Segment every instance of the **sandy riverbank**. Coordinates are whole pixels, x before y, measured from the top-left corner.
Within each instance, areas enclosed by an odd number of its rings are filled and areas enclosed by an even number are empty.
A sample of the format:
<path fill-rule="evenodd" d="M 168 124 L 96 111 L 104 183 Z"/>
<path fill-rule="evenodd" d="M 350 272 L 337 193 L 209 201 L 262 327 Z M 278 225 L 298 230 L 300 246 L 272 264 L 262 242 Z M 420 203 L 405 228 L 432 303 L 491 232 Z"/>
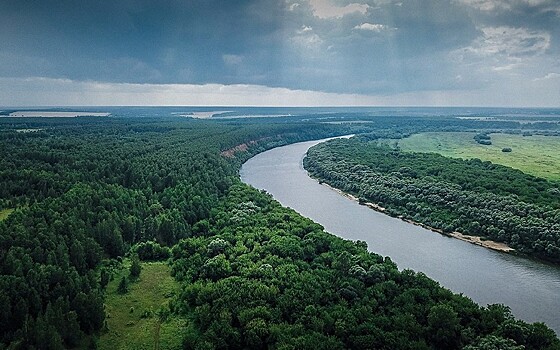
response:
<path fill-rule="evenodd" d="M 401 220 L 414 225 L 419 226 L 432 231 L 446 236 L 451 237 L 473 244 L 497 251 L 506 252 L 512 252 L 516 250 L 507 245 L 507 244 L 490 240 L 482 240 L 481 237 L 463 234 L 459 232 L 445 233 L 441 230 L 421 223 L 398 216 Z M 324 182 L 319 182 L 320 184 L 348 198 L 379 212 L 386 214 L 386 209 L 374 203 L 368 202 L 361 203 L 358 197 L 342 191 L 342 190 L 335 188 Z"/>
<path fill-rule="evenodd" d="M 216 115 L 233 112 L 234 111 L 204 111 L 200 112 L 196 112 L 176 113 L 172 113 L 174 114 L 182 117 L 186 117 L 198 119 L 207 119 L 211 118 L 215 115 Z"/>
<path fill-rule="evenodd" d="M 481 237 L 468 235 L 463 234 L 459 232 L 454 232 L 450 234 L 450 236 L 470 243 L 491 249 L 504 252 L 512 252 L 516 250 L 512 248 L 506 244 L 501 242 L 497 242 L 489 240 L 482 240 Z"/>

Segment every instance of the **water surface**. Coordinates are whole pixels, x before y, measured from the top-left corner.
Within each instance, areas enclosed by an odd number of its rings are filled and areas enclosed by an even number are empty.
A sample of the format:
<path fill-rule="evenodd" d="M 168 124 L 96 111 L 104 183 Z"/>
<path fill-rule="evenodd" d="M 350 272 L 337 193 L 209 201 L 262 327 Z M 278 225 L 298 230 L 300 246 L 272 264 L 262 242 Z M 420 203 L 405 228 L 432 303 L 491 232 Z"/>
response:
<path fill-rule="evenodd" d="M 259 189 L 264 189 L 285 206 L 290 207 L 324 226 L 327 231 L 346 239 L 367 241 L 369 250 L 391 258 L 402 269 L 406 268 L 421 271 L 455 292 L 462 293 L 482 305 L 501 303 L 508 305 L 516 317 L 530 322 L 543 321 L 560 335 L 560 268 L 508 254 L 494 251 L 452 238 L 447 237 L 377 212 L 359 204 L 311 179 L 303 168 L 302 161 L 308 148 L 322 141 L 311 141 L 280 147 L 257 155 L 246 162 L 241 169 L 241 180 Z"/>

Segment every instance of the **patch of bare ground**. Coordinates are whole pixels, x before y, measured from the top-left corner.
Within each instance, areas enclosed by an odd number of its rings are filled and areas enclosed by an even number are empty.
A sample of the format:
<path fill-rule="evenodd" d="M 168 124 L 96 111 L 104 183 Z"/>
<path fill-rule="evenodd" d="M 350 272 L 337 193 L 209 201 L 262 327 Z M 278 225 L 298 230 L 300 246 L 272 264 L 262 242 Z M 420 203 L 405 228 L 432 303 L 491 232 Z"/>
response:
<path fill-rule="evenodd" d="M 220 153 L 223 157 L 231 158 L 235 157 L 235 153 L 247 151 L 248 147 L 257 143 L 257 141 L 253 140 L 233 147 L 229 149 L 225 150 Z"/>
<path fill-rule="evenodd" d="M 491 249 L 499 251 L 507 252 L 511 252 L 515 250 L 515 249 L 508 246 L 507 244 L 490 240 L 482 240 L 481 237 L 468 235 L 463 234 L 459 232 L 454 232 L 448 235 L 452 237 L 471 243 Z"/>

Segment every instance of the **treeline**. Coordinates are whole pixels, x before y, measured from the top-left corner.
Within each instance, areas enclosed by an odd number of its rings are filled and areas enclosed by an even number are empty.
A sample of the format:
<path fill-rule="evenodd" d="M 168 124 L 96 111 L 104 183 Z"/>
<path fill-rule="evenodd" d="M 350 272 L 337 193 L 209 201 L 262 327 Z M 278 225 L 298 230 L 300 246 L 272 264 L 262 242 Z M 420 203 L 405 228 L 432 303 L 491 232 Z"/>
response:
<path fill-rule="evenodd" d="M 266 195 L 240 184 L 237 173 L 242 162 L 253 154 L 283 144 L 349 133 L 361 127 L 281 120 L 274 123 L 214 122 L 173 118 L 102 118 L 75 118 L 71 120 L 0 120 L 0 209 L 15 209 L 0 225 L 0 348 L 42 348 L 49 349 L 94 347 L 105 322 L 104 290 L 114 263 L 130 252 L 145 260 L 160 260 L 171 257 L 174 276 L 184 284 L 182 293 L 177 296 L 171 311 L 192 321 L 185 334 L 185 348 L 303 348 L 312 347 L 337 348 L 454 348 L 489 345 L 543 349 L 559 347 L 553 332 L 541 323 L 530 325 L 513 319 L 507 308 L 496 305 L 484 310 L 464 297 L 452 294 L 421 274 L 399 271 L 390 260 L 367 252 L 364 244 L 347 242 L 323 232 L 322 227 L 282 207 Z"/>
<path fill-rule="evenodd" d="M 143 120 L 94 119 L 80 118 L 71 123 L 66 120 L 34 120 L 17 121 L 3 120 L 0 132 L 0 209 L 15 209 L 0 226 L 0 347 L 39 348 L 85 347 L 103 327 L 105 315 L 98 267 L 103 259 L 123 257 L 132 247 L 144 260 L 160 259 L 174 243 L 204 230 L 204 221 L 237 179 L 238 160 L 253 152 L 287 142 L 331 136 L 335 132 L 332 126 L 305 127 L 297 125 L 240 126 L 177 119 Z M 252 140 L 257 140 L 248 151 L 242 152 L 233 160 L 220 156 L 221 151 Z M 20 128 L 41 130 L 21 133 Z"/>
<path fill-rule="evenodd" d="M 530 325 L 514 319 L 507 307 L 496 304 L 483 309 L 464 296 L 453 294 L 422 274 L 407 270 L 399 271 L 390 258 L 367 252 L 366 243 L 346 241 L 323 231 L 322 227 L 281 206 L 267 195 L 242 185 L 236 185 L 208 220 L 208 229 L 194 237 L 181 240 L 172 250 L 172 269 L 174 277 L 183 283 L 183 290 L 172 305 L 172 310 L 190 319 L 184 342 L 184 349 L 458 349 L 554 349 L 560 345 L 553 332 L 540 322 Z"/>
<path fill-rule="evenodd" d="M 389 214 L 410 219 L 447 232 L 457 231 L 506 243 L 521 252 L 554 262 L 560 262 L 560 191 L 558 184 L 525 174 L 515 169 L 474 159 L 466 160 L 447 158 L 436 154 L 408 153 L 370 142 L 354 139 L 350 140 L 335 140 L 310 148 L 303 164 L 311 175 L 335 187 L 358 196 L 363 201 L 376 203 L 385 208 Z"/>

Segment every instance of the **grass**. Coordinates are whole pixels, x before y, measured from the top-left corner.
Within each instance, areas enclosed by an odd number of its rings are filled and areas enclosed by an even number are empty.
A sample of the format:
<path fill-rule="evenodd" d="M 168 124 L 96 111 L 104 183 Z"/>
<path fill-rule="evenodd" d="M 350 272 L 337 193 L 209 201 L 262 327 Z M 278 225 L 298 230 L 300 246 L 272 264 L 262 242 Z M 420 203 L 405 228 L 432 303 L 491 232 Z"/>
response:
<path fill-rule="evenodd" d="M 9 208 L 7 209 L 0 210 L 0 221 L 1 221 L 7 218 L 14 210 L 15 209 Z"/>
<path fill-rule="evenodd" d="M 555 181 L 560 181 L 560 137 L 534 135 L 536 136 L 527 136 L 504 134 L 491 134 L 492 145 L 488 146 L 477 144 L 473 138 L 475 133 L 443 132 L 415 134 L 406 139 L 398 140 L 398 144 L 403 151 L 418 152 L 434 152 L 445 156 L 465 159 L 476 158 L 511 167 L 532 175 Z M 508 153 L 501 151 L 506 147 L 512 148 L 512 152 Z M 394 144 L 396 140 L 390 140 L 390 144 Z"/>
<path fill-rule="evenodd" d="M 122 295 L 117 293 L 117 288 L 122 276 L 128 276 L 129 261 L 125 261 L 123 268 L 114 275 L 114 279 L 107 285 L 106 296 L 107 330 L 101 336 L 99 340 L 99 349 L 156 349 L 156 329 L 159 325 L 159 349 L 180 349 L 182 345 L 182 330 L 186 325 L 186 321 L 175 316 L 171 315 L 166 322 L 160 323 L 157 312 L 162 306 L 166 307 L 172 296 L 179 289 L 178 284 L 170 275 L 170 268 L 164 263 L 142 263 L 142 270 L 138 281 L 129 283 L 129 292 Z M 151 315 L 148 317 L 142 317 L 145 312 Z"/>

